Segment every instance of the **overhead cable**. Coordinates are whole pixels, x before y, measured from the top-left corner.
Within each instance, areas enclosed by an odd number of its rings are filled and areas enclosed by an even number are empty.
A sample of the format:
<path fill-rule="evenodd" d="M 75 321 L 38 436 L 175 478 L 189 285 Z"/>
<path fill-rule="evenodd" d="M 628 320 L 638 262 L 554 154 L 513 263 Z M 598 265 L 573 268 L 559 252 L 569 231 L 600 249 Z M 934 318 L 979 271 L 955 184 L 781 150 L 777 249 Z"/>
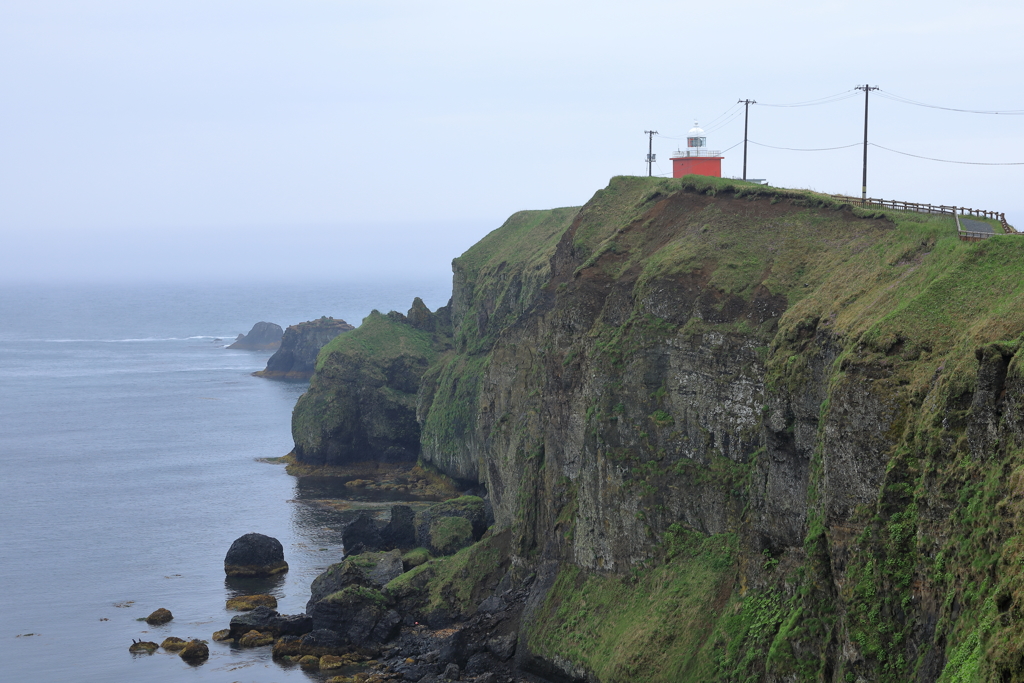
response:
<path fill-rule="evenodd" d="M 821 148 L 793 148 L 773 146 L 757 142 L 752 140 L 747 140 L 752 144 L 764 147 L 775 149 L 791 151 L 813 152 L 820 151 L 828 151 L 848 148 L 862 145 L 863 143 L 859 142 L 837 147 Z"/>
<path fill-rule="evenodd" d="M 888 151 L 899 154 L 916 158 L 938 162 L 959 164 L 972 165 L 1000 166 L 1013 165 L 1024 165 L 1024 162 L 977 162 L 950 160 L 926 157 L 888 148 L 874 143 L 867 144 Z"/>
<path fill-rule="evenodd" d="M 947 107 L 920 102 L 903 97 L 883 90 L 879 90 L 878 96 L 902 103 L 929 108 L 965 113 L 996 115 L 1024 115 L 1024 110 L 972 110 Z"/>
<path fill-rule="evenodd" d="M 774 104 L 757 102 L 758 106 L 777 107 L 799 107 L 814 106 L 836 102 L 858 96 L 854 89 L 853 89 L 818 99 L 801 102 L 784 104 Z"/>

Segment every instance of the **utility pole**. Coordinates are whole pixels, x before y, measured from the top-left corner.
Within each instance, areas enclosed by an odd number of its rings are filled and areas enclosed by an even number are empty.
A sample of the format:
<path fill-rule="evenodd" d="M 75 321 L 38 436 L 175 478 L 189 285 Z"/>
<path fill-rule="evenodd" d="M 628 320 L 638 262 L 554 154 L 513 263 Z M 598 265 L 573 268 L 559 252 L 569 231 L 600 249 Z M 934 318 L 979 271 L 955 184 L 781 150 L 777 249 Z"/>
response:
<path fill-rule="evenodd" d="M 747 176 L 747 149 L 748 127 L 749 104 L 756 104 L 756 101 L 748 99 L 738 100 L 738 103 L 745 103 L 745 114 L 743 152 L 743 180 L 746 180 Z"/>
<path fill-rule="evenodd" d="M 652 145 L 653 135 L 658 133 L 658 131 L 644 131 L 645 134 L 648 134 L 649 138 L 649 151 L 647 156 L 648 172 L 648 176 L 651 177 L 652 175 L 652 164 L 655 160 L 655 156 L 652 152 Z"/>
<path fill-rule="evenodd" d="M 870 91 L 880 89 L 876 86 L 871 86 L 867 84 L 861 86 L 856 86 L 855 89 L 865 91 L 865 97 L 864 131 L 863 154 L 863 165 L 862 188 L 862 203 L 866 202 L 867 170 L 868 123 L 868 97 Z"/>

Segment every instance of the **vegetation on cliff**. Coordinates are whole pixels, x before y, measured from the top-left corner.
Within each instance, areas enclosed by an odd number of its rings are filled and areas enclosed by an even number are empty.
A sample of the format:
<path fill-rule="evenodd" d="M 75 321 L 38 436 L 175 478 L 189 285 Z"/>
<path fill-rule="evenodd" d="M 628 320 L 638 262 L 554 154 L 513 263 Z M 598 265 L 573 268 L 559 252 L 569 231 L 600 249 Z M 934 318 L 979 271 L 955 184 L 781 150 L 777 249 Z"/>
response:
<path fill-rule="evenodd" d="M 582 208 L 519 213 L 455 263 L 450 325 L 452 344 L 425 361 L 416 398 L 423 458 L 450 476 L 485 484 L 495 517 L 494 533 L 507 533 L 508 563 L 539 572 L 519 640 L 522 666 L 574 680 L 1024 681 L 1023 546 L 1017 524 L 1024 507 L 1024 279 L 1024 239 L 1010 236 L 960 243 L 951 218 L 864 210 L 836 204 L 824 196 L 717 179 L 689 177 L 680 179 L 616 178 Z M 427 564 L 395 580 L 395 587 L 445 598 Z"/>

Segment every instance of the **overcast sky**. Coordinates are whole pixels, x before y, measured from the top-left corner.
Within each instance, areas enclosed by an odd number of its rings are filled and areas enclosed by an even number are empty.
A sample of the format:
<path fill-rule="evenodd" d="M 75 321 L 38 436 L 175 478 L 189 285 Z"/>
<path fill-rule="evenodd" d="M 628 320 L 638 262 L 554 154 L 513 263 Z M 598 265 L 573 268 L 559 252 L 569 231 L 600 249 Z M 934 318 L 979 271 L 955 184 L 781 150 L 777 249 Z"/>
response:
<path fill-rule="evenodd" d="M 517 210 L 582 204 L 614 174 L 646 174 L 647 130 L 655 129 L 656 174 L 671 172 L 670 154 L 696 119 L 707 128 L 709 147 L 724 150 L 742 141 L 744 123 L 736 100 L 750 97 L 750 140 L 775 147 L 818 148 L 857 144 L 863 137 L 863 95 L 851 89 L 866 83 L 882 87 L 870 97 L 870 141 L 918 156 L 972 162 L 1024 162 L 1024 116 L 967 114 L 901 104 L 883 94 L 960 109 L 1024 110 L 1023 2 L 1015 1 L 945 2 L 600 2 L 479 2 L 136 0 L 0 0 L 0 278 L 149 279 L 432 276 L 449 271 L 449 261 Z M 1023 166 L 982 166 L 925 161 L 871 147 L 868 195 L 1004 211 L 1024 229 Z M 824 152 L 783 151 L 751 144 L 747 174 L 781 186 L 860 194 L 861 147 Z M 725 152 L 724 175 L 741 175 L 742 145 Z M 816 107 L 768 107 L 845 93 L 856 95 Z"/>

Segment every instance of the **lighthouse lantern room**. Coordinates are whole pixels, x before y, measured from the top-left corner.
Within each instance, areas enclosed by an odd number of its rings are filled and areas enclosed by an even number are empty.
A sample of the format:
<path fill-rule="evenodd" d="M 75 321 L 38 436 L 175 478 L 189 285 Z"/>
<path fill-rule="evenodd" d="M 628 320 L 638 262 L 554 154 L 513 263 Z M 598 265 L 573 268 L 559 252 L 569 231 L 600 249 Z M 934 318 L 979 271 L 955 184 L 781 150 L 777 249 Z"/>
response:
<path fill-rule="evenodd" d="M 693 128 L 688 132 L 686 150 L 677 150 L 671 158 L 673 165 L 673 177 L 677 178 L 688 174 L 721 177 L 721 152 L 707 149 L 706 136 L 696 121 Z"/>

